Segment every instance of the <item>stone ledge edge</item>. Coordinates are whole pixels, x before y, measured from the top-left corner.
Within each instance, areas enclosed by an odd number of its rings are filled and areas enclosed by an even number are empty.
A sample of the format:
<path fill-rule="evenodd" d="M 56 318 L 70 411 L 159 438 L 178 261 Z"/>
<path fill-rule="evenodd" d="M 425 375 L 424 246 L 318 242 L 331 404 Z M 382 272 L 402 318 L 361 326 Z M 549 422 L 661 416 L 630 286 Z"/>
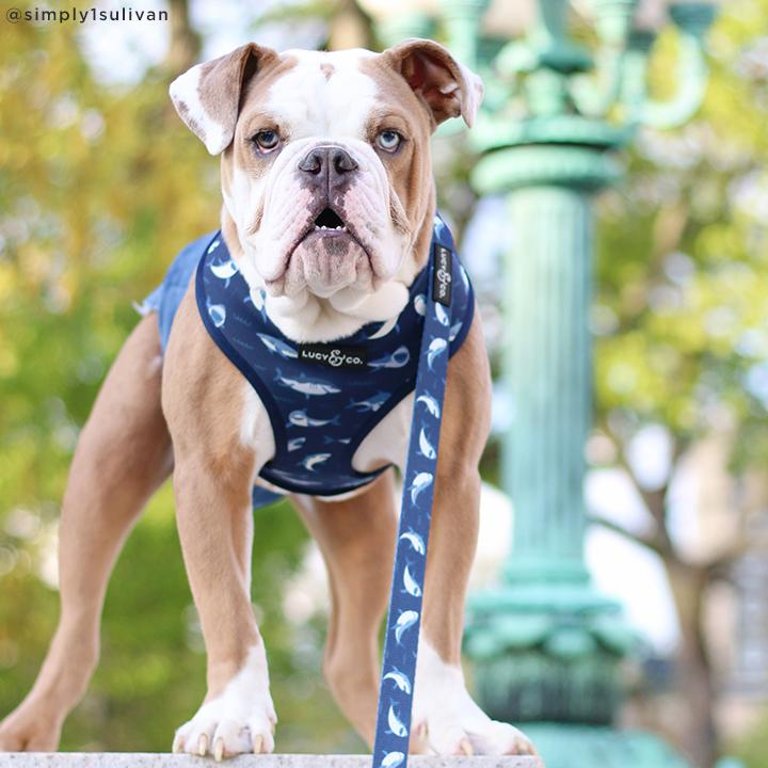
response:
<path fill-rule="evenodd" d="M 212 759 L 186 755 L 150 753 L 0 753 L 0 768 L 150 768 L 161 766 L 172 768 L 202 768 L 215 765 Z M 324 755 L 302 754 L 279 754 L 275 755 L 244 755 L 227 760 L 224 765 L 240 768 L 251 766 L 262 768 L 316 768 L 321 765 L 327 768 L 365 768 L 370 765 L 371 759 L 370 755 Z M 422 768 L 545 768 L 539 758 L 516 756 L 495 757 L 481 756 L 473 757 L 459 756 L 411 756 L 408 761 L 410 765 Z"/>

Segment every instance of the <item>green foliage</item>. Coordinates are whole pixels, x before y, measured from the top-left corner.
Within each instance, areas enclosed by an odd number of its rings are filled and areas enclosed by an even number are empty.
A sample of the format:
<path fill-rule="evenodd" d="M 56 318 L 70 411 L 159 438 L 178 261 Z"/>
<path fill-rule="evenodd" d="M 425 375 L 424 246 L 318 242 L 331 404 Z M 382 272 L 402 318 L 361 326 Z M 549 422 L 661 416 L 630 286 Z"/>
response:
<path fill-rule="evenodd" d="M 0 414 L 0 462 L 11 469 L 0 478 L 0 503 L 5 510 L 19 504 L 59 498 L 76 428 L 84 419 L 110 360 L 136 318 L 130 302 L 138 300 L 159 280 L 171 256 L 193 235 L 215 227 L 218 216 L 215 188 L 216 166 L 207 164 L 196 140 L 181 129 L 165 94 L 166 84 L 155 75 L 130 93 L 109 92 L 91 81 L 69 26 L 3 25 L 3 105 L 0 115 L 0 207 L 2 218 L 3 249 L 0 264 L 0 399 L 5 405 Z"/>
<path fill-rule="evenodd" d="M 667 132 L 643 131 L 628 158 L 628 173 L 623 186 L 605 196 L 600 203 L 600 248 L 597 267 L 595 382 L 599 426 L 626 457 L 627 445 L 644 425 L 659 424 L 671 437 L 673 465 L 694 441 L 717 434 L 732 446 L 729 471 L 735 476 L 752 469 L 762 469 L 768 457 L 768 299 L 768 261 L 766 220 L 768 143 L 765 127 L 768 110 L 768 81 L 763 32 L 768 0 L 734 0 L 720 5 L 720 16 L 710 35 L 711 73 L 706 99 L 697 117 L 683 128 Z M 672 584 L 689 649 L 704 639 L 690 636 L 706 628 L 687 621 L 713 582 L 727 569 L 710 569 L 711 580 L 695 581 L 696 567 L 691 565 L 687 582 L 694 585 L 689 592 Z M 675 47 L 666 39 L 652 71 L 654 92 L 668 98 L 674 70 Z M 657 518 L 648 521 L 656 532 L 664 528 L 670 484 L 676 465 L 658 487 L 648 488 L 637 482 Z M 668 561 L 689 564 L 689 553 L 677 545 L 676 530 L 671 537 L 659 536 Z M 735 495 L 730 500 L 735 530 L 749 531 L 748 511 Z M 759 738 L 750 738 L 742 750 L 756 768 L 766 764 Z M 692 732 L 705 734 L 703 715 Z M 725 537 L 722 556 L 734 542 Z M 718 690 L 722 682 L 712 679 L 713 689 Z"/>
<path fill-rule="evenodd" d="M 733 757 L 741 760 L 746 768 L 762 768 L 768 764 L 768 711 L 763 711 L 760 717 L 745 735 L 733 744 L 729 751 Z"/>
<path fill-rule="evenodd" d="M 723 424 L 724 417 L 746 434 L 767 435 L 766 407 L 755 384 L 768 349 L 768 279 L 765 223 L 760 204 L 764 189 L 768 145 L 764 128 L 768 107 L 764 72 L 748 67 L 758 21 L 768 10 L 766 0 L 738 0 L 722 7 L 722 14 L 712 34 L 712 72 L 707 98 L 697 118 L 686 127 L 667 133 L 645 131 L 629 160 L 629 171 L 624 186 L 601 201 L 597 310 L 596 384 L 601 423 L 621 439 L 630 436 L 638 427 L 651 422 L 665 425 L 680 446 Z M 766 436 L 739 445 L 734 461 L 739 467 L 760 462 L 768 455 Z M 666 49 L 656 68 L 656 79 L 668 81 L 675 51 Z"/>

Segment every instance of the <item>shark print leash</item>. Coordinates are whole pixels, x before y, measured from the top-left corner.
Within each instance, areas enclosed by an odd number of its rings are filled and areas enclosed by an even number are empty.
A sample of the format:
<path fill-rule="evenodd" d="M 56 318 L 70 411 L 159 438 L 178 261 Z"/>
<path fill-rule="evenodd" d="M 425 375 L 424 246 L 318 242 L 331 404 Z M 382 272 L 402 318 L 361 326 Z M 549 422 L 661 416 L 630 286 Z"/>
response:
<path fill-rule="evenodd" d="M 427 305 L 416 378 L 414 407 L 403 487 L 403 494 L 384 647 L 372 768 L 406 768 L 409 743 L 427 550 L 437 471 L 437 455 L 449 356 L 441 353 L 449 344 L 454 246 L 449 229 L 438 219 L 436 223 L 430 261 L 430 297 Z"/>

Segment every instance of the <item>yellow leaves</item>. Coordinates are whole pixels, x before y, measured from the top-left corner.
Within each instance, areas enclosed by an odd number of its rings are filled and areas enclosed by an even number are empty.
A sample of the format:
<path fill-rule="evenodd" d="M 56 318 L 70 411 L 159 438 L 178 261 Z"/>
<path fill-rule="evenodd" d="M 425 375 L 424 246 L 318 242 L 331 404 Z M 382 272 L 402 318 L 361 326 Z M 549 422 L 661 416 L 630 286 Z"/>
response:
<path fill-rule="evenodd" d="M 696 246 L 700 254 L 708 263 L 728 263 L 741 256 L 744 252 L 744 233 L 735 227 L 732 222 L 722 220 L 709 224 L 701 230 L 697 238 Z"/>
<path fill-rule="evenodd" d="M 18 281 L 24 293 L 38 293 L 50 272 L 51 268 L 51 260 L 50 253 L 46 250 L 37 241 L 29 241 L 19 250 L 18 267 Z"/>
<path fill-rule="evenodd" d="M 0 306 L 5 305 L 12 295 L 14 290 L 15 276 L 13 266 L 7 261 L 0 260 Z"/>
<path fill-rule="evenodd" d="M 645 334 L 637 331 L 600 343 L 597 358 L 597 379 L 601 382 L 604 396 L 615 405 L 619 405 L 631 403 L 639 405 L 641 410 L 651 407 L 664 397 L 670 380 L 679 374 L 680 358 L 678 353 L 672 346 L 651 344 Z"/>
<path fill-rule="evenodd" d="M 675 163 L 675 155 L 649 151 L 660 143 L 646 142 L 634 159 L 634 171 L 626 184 L 623 215 L 617 215 L 618 196 L 613 197 L 614 208 L 604 208 L 600 224 L 604 235 L 598 274 L 599 302 L 617 318 L 616 327 L 608 328 L 595 344 L 597 406 L 604 410 L 619 408 L 634 413 L 636 418 L 663 422 L 674 434 L 711 429 L 707 414 L 727 403 L 742 420 L 766 421 L 764 409 L 756 406 L 747 384 L 751 372 L 768 357 L 768 183 L 763 170 L 768 163 L 768 67 L 763 78 L 758 66 L 766 54 L 754 48 L 768 14 L 768 0 L 737 0 L 724 6 L 712 34 L 712 68 L 707 98 L 695 125 L 665 134 L 661 147 L 689 146 L 688 163 Z M 654 77 L 664 78 L 664 61 L 673 61 L 674 43 L 670 37 L 659 50 Z M 664 226 L 671 216 L 673 228 Z M 671 215 L 673 205 L 681 214 Z"/>
<path fill-rule="evenodd" d="M 0 331 L 0 377 L 10 378 L 16 374 L 18 370 L 18 358 L 9 338 L 5 334 Z"/>
<path fill-rule="evenodd" d="M 700 424 L 703 404 L 712 398 L 728 399 L 738 394 L 743 386 L 740 376 L 768 352 L 768 275 L 743 262 L 731 260 L 722 262 L 709 269 L 700 269 L 681 286 L 669 286 L 658 280 L 646 295 L 653 305 L 637 315 L 632 327 L 619 334 L 598 339 L 596 351 L 596 384 L 599 403 L 604 409 L 626 408 L 664 422 L 674 430 L 690 431 Z"/>

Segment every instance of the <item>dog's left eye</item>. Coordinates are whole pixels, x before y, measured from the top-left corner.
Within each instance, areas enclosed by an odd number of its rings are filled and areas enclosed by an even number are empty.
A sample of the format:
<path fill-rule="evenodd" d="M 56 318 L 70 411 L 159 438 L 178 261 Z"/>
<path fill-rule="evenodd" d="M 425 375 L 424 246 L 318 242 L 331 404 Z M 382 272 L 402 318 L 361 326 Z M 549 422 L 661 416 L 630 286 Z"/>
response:
<path fill-rule="evenodd" d="M 400 146 L 404 138 L 397 132 L 393 130 L 384 130 L 379 133 L 376 138 L 376 144 L 383 150 L 389 152 L 395 152 Z"/>
<path fill-rule="evenodd" d="M 261 152 L 268 152 L 276 148 L 280 140 L 279 134 L 273 130 L 262 130 L 254 135 L 251 140 Z"/>

